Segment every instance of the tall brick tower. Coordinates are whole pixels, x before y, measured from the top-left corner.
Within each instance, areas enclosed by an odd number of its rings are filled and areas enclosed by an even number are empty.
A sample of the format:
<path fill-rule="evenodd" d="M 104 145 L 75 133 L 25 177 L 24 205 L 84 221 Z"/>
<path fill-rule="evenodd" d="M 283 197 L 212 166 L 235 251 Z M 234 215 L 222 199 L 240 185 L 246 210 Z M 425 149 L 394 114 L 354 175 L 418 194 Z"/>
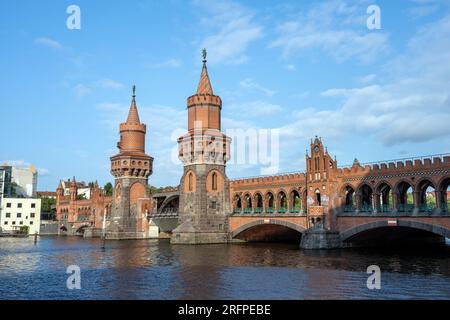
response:
<path fill-rule="evenodd" d="M 141 123 L 139 117 L 135 97 L 135 86 L 133 86 L 133 93 L 132 100 L 128 116 L 125 123 L 120 124 L 120 140 L 117 145 L 119 153 L 111 157 L 111 173 L 115 179 L 115 186 L 113 192 L 112 220 L 107 230 L 106 237 L 110 239 L 129 239 L 142 238 L 142 215 L 140 214 L 139 199 L 146 199 L 149 197 L 147 185 L 148 179 L 152 172 L 152 168 L 153 158 L 145 153 L 145 143 L 146 125 Z"/>
<path fill-rule="evenodd" d="M 206 50 L 203 49 L 203 66 L 199 83 L 196 94 L 187 98 L 188 120 L 188 132 L 178 139 L 179 149 L 179 159 L 183 162 L 184 170 L 180 183 L 179 225 L 173 232 L 171 242 L 178 244 L 224 243 L 228 241 L 228 215 L 231 211 L 229 192 L 229 181 L 225 173 L 226 162 L 229 158 L 229 152 L 231 139 L 221 132 L 221 114 L 222 102 L 220 97 L 213 94 L 206 64 Z"/>

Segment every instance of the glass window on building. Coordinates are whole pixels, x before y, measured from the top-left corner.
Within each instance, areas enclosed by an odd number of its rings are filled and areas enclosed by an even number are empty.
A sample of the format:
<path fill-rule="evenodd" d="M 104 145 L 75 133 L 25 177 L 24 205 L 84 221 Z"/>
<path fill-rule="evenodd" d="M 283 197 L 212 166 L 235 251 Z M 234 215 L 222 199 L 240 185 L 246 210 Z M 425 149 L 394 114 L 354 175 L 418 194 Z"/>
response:
<path fill-rule="evenodd" d="M 31 208 L 36 208 L 36 204 L 35 203 L 31 203 Z"/>
<path fill-rule="evenodd" d="M 30 221 L 30 225 L 33 225 L 33 221 Z"/>
<path fill-rule="evenodd" d="M 17 206 L 17 208 L 22 208 L 22 203 L 18 203 Z"/>
<path fill-rule="evenodd" d="M 7 203 L 6 206 L 7 208 L 11 208 L 11 203 Z"/>
<path fill-rule="evenodd" d="M 6 221 L 5 220 L 4 225 L 8 225 L 8 221 Z"/>
<path fill-rule="evenodd" d="M 30 218 L 35 218 L 35 213 L 30 213 Z"/>
<path fill-rule="evenodd" d="M 16 223 L 16 221 L 12 221 L 12 225 L 15 225 Z"/>
<path fill-rule="evenodd" d="M 19 224 L 22 225 L 23 225 L 23 221 L 20 221 Z"/>
<path fill-rule="evenodd" d="M 10 218 L 11 217 L 11 213 L 7 213 L 5 214 L 6 218 Z"/>
<path fill-rule="evenodd" d="M 17 218 L 21 218 L 22 216 L 22 214 L 21 213 L 17 213 Z"/>

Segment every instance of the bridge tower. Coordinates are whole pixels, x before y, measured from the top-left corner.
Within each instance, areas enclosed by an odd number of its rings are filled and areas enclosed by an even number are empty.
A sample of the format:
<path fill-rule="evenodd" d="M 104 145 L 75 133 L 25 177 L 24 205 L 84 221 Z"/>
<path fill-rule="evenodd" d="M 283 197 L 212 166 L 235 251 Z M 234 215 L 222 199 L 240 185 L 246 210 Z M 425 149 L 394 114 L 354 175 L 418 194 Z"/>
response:
<path fill-rule="evenodd" d="M 145 143 L 146 125 L 140 122 L 136 103 L 135 86 L 133 86 L 133 92 L 132 99 L 127 119 L 125 123 L 120 124 L 120 140 L 117 144 L 119 153 L 111 157 L 111 173 L 115 179 L 115 186 L 113 192 L 112 219 L 107 229 L 106 237 L 110 239 L 134 239 L 143 237 L 142 227 L 144 218 L 141 213 L 140 206 L 143 199 L 149 199 L 149 192 L 147 187 L 148 179 L 152 172 L 152 168 L 153 158 L 145 153 Z"/>
<path fill-rule="evenodd" d="M 306 158 L 306 176 L 307 198 L 307 215 L 309 228 L 302 237 L 301 247 L 308 249 L 334 248 L 340 246 L 339 235 L 334 231 L 336 222 L 335 212 L 333 211 L 337 198 L 336 182 L 335 175 L 337 168 L 337 161 L 330 156 L 327 149 L 323 144 L 321 138 L 316 136 L 314 140 L 311 139 L 310 150 L 310 157 L 307 150 Z"/>
<path fill-rule="evenodd" d="M 231 139 L 221 132 L 221 114 L 222 102 L 220 97 L 213 94 L 206 63 L 206 50 L 203 49 L 203 65 L 199 84 L 196 93 L 187 99 L 188 119 L 188 132 L 178 139 L 179 149 L 179 158 L 185 167 L 180 183 L 179 226 L 173 231 L 171 242 L 177 244 L 224 243 L 228 241 L 228 215 L 231 211 L 229 192 L 229 182 L 225 171 L 226 163 L 229 158 L 229 152 Z"/>

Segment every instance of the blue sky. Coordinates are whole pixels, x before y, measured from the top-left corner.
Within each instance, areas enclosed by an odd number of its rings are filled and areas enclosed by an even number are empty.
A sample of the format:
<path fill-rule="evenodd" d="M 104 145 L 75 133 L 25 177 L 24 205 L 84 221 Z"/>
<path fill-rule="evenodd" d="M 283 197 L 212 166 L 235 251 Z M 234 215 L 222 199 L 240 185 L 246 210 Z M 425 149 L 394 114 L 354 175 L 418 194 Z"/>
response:
<path fill-rule="evenodd" d="M 449 152 L 450 140 L 450 1 L 419 0 L 373 1 L 270 1 L 142 1 L 0 1 L 0 80 L 2 127 L 0 160 L 18 164 L 34 164 L 40 171 L 39 190 L 54 190 L 60 179 L 75 176 L 80 180 L 105 182 L 113 180 L 109 172 L 109 157 L 116 153 L 119 123 L 125 120 L 129 105 L 132 85 L 137 85 L 137 101 L 141 120 L 147 124 L 147 150 L 155 159 L 150 183 L 157 186 L 178 185 L 182 164 L 170 160 L 176 144 L 176 138 L 187 126 L 186 98 L 195 92 L 201 69 L 201 48 L 207 47 L 209 72 L 214 91 L 223 99 L 223 128 L 279 129 L 280 135 L 280 172 L 304 170 L 304 157 L 311 138 L 318 134 L 341 164 L 349 164 L 356 157 L 363 162 Z M 260 165 L 230 165 L 227 172 L 230 178 L 259 175 Z M 376 3 L 381 9 L 381 30 L 370 30 L 366 27 L 367 7 Z M 67 7 L 76 3 L 81 9 L 81 30 L 66 29 Z"/>

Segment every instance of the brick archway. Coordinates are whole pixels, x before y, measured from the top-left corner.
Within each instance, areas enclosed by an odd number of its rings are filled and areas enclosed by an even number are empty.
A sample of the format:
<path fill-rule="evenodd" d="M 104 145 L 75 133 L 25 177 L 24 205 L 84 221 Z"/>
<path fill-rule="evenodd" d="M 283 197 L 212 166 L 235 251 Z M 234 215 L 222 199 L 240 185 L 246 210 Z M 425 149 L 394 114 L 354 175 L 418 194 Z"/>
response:
<path fill-rule="evenodd" d="M 450 230 L 444 227 L 422 222 L 406 220 L 397 220 L 397 227 L 406 227 L 430 232 L 443 237 L 450 238 Z M 387 219 L 382 221 L 376 221 L 360 225 L 352 228 L 341 233 L 340 236 L 342 242 L 348 240 L 354 236 L 363 232 L 374 229 L 386 227 L 390 227 Z M 390 228 L 395 228 L 394 226 Z"/>
<path fill-rule="evenodd" d="M 306 229 L 301 226 L 286 220 L 270 219 L 269 223 L 265 222 L 265 219 L 258 219 L 242 225 L 236 229 L 231 232 L 231 238 L 234 238 L 244 231 L 257 226 L 262 225 L 276 225 L 283 226 L 296 231 L 300 233 L 303 233 Z"/>

